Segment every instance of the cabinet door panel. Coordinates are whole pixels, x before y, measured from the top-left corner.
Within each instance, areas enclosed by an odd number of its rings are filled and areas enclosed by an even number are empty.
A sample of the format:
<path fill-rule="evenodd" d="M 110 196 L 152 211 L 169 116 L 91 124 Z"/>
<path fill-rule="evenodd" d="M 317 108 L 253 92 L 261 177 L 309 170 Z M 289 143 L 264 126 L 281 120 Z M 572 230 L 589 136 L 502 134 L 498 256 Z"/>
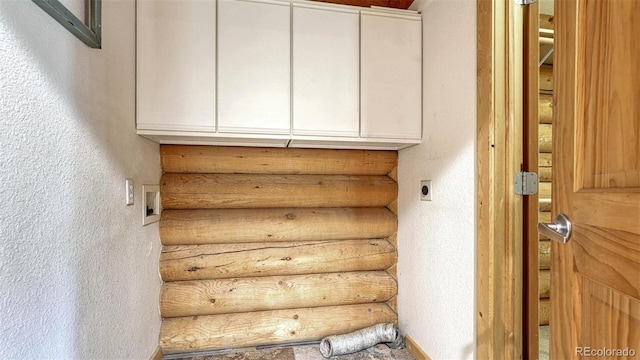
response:
<path fill-rule="evenodd" d="M 218 124 L 220 132 L 265 133 L 281 134 L 290 132 L 290 6 L 288 2 L 252 2 L 236 0 L 218 0 Z"/>
<path fill-rule="evenodd" d="M 352 12 L 300 7 L 294 5 L 293 12 L 293 135 L 317 135 L 359 137 L 359 15 L 357 11 Z"/>
<path fill-rule="evenodd" d="M 368 14 L 362 13 L 361 21 L 361 136 L 373 138 L 421 139 L 422 72 L 421 24 L 420 20 L 416 19 Z"/>
<path fill-rule="evenodd" d="M 216 21 L 216 0 L 190 1 L 138 0 L 137 8 L 137 129 L 158 130 L 215 131 L 215 113 Z"/>

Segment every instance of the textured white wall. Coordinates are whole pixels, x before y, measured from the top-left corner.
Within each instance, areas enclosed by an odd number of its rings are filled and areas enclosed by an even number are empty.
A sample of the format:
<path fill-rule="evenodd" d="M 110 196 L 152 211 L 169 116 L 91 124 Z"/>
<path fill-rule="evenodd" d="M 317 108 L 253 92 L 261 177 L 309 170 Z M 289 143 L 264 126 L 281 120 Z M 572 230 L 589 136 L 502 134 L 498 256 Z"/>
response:
<path fill-rule="evenodd" d="M 399 264 L 399 320 L 402 331 L 412 337 L 424 351 L 434 359 L 462 359 L 473 358 L 474 345 L 475 193 L 476 81 L 476 0 L 425 0 L 416 2 L 412 5 L 423 13 L 424 96 L 423 118 L 424 136 L 423 144 L 399 151 Z M 420 180 L 433 180 L 433 202 L 420 202 Z"/>
<path fill-rule="evenodd" d="M 135 3 L 131 0 L 103 1 L 103 50 L 89 49 L 30 0 L 0 0 L 0 346 L 0 359 L 104 359 L 127 358 L 148 359 L 157 345 L 160 322 L 158 307 L 159 286 L 158 261 L 160 248 L 157 224 L 141 227 L 141 184 L 159 182 L 160 174 L 158 146 L 135 135 L 134 112 L 135 103 L 134 78 Z M 136 183 L 136 206 L 124 206 L 124 178 L 133 178 Z"/>

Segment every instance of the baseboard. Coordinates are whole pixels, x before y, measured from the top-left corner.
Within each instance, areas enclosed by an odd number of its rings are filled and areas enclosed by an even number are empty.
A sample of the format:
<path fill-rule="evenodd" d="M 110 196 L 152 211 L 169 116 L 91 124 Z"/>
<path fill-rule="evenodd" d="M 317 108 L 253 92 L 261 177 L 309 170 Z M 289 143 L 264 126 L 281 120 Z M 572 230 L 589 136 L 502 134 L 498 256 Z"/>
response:
<path fill-rule="evenodd" d="M 150 359 L 151 360 L 162 360 L 163 354 L 161 348 L 158 346 L 151 356 Z"/>
<path fill-rule="evenodd" d="M 431 359 L 415 342 L 409 335 L 405 336 L 405 344 L 406 348 L 416 359 L 417 360 L 431 360 Z"/>

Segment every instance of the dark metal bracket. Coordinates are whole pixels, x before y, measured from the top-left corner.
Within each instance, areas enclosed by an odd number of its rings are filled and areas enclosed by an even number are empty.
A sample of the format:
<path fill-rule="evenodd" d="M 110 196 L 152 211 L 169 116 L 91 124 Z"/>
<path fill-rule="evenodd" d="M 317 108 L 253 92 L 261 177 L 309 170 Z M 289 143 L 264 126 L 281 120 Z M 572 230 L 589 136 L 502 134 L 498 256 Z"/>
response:
<path fill-rule="evenodd" d="M 101 47 L 101 0 L 88 0 L 90 9 L 89 21 L 89 25 L 86 24 L 72 13 L 61 3 L 57 0 L 31 0 L 35 3 L 83 42 L 90 47 L 100 49 Z"/>

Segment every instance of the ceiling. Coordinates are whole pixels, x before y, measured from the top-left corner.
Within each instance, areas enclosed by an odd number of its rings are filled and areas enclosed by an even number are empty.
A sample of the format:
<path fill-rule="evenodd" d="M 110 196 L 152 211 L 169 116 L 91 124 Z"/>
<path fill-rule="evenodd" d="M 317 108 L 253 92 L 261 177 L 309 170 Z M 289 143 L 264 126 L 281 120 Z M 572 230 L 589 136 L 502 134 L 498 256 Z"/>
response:
<path fill-rule="evenodd" d="M 366 7 L 376 6 L 393 8 L 402 9 L 406 9 L 412 4 L 413 0 L 315 0 L 317 1 L 331 3 L 349 5 L 355 6 Z"/>

